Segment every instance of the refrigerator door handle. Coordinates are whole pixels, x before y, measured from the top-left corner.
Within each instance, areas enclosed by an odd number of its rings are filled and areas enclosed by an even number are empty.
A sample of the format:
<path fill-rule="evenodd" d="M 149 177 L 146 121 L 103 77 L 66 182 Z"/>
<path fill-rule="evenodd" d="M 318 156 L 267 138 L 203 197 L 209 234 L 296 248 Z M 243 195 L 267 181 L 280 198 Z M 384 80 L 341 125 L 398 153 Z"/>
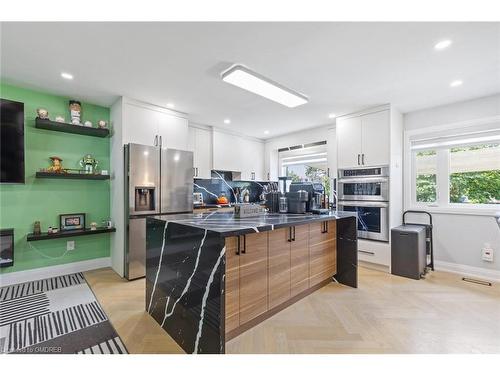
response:
<path fill-rule="evenodd" d="M 161 148 L 163 144 L 162 143 L 162 137 L 160 134 L 159 139 L 159 141 L 160 139 L 159 144 Z"/>
<path fill-rule="evenodd" d="M 155 135 L 154 142 L 154 146 L 158 146 L 158 135 Z"/>

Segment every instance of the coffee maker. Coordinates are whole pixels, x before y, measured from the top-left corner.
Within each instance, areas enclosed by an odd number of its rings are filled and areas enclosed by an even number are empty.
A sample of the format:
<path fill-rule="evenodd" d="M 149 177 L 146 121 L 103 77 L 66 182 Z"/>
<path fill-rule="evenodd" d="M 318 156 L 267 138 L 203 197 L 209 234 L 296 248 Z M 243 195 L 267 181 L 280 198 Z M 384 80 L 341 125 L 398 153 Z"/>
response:
<path fill-rule="evenodd" d="M 305 191 L 307 192 L 308 196 L 307 195 L 306 210 L 307 212 L 320 213 L 324 213 L 329 210 L 324 210 L 325 190 L 323 184 L 319 183 L 311 182 L 291 182 L 289 190 L 290 192 Z"/>

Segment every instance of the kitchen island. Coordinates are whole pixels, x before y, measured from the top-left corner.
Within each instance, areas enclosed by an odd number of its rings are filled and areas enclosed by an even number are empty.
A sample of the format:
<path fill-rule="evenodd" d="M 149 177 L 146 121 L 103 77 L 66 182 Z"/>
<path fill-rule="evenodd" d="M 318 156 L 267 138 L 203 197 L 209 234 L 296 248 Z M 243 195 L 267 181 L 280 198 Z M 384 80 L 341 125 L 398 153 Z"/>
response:
<path fill-rule="evenodd" d="M 250 218 L 235 218 L 233 213 L 216 212 L 149 217 L 147 221 L 146 240 L 146 310 L 187 353 L 225 353 L 225 341 L 236 336 L 325 285 L 334 281 L 357 288 L 357 227 L 355 214 L 347 212 L 333 212 L 323 215 L 267 214 Z"/>

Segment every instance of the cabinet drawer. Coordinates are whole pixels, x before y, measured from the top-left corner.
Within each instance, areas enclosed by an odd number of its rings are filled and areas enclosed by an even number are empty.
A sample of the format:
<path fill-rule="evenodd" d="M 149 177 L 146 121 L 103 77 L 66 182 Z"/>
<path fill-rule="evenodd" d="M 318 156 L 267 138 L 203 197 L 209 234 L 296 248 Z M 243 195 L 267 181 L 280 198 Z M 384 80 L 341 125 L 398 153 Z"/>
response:
<path fill-rule="evenodd" d="M 382 242 L 364 240 L 358 239 L 358 260 L 361 261 L 373 263 L 386 266 L 390 265 L 391 252 L 390 251 L 390 246 L 388 243 Z"/>

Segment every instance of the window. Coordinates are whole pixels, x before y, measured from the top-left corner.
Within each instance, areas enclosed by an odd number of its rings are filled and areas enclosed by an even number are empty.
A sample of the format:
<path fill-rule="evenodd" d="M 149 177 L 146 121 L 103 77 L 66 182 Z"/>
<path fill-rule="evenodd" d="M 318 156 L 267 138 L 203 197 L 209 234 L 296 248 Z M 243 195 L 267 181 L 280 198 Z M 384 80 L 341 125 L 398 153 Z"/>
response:
<path fill-rule="evenodd" d="M 461 134 L 456 130 L 448 132 L 452 134 L 430 134 L 408 137 L 410 162 L 411 175 L 410 182 L 411 206 L 424 208 L 431 207 L 450 209 L 470 208 L 479 209 L 500 209 L 500 130 L 498 126 L 485 130 L 467 131 L 463 129 Z"/>
<path fill-rule="evenodd" d="M 450 149 L 449 160 L 449 199 L 450 203 L 474 204 L 500 204 L 500 143 L 494 143 L 492 144 L 482 144 L 466 147 L 456 147 Z"/>
<path fill-rule="evenodd" d="M 281 170 L 280 176 L 286 176 L 291 178 L 292 182 L 318 182 L 324 185 L 326 194 L 330 194 L 330 188 L 331 180 L 328 176 L 327 154 L 326 147 L 325 145 L 310 147 L 294 150 L 284 151 L 279 152 L 280 172 Z"/>
<path fill-rule="evenodd" d="M 437 155 L 435 150 L 425 151 L 417 152 L 415 156 L 416 186 L 416 202 L 435 202 L 437 198 Z"/>

